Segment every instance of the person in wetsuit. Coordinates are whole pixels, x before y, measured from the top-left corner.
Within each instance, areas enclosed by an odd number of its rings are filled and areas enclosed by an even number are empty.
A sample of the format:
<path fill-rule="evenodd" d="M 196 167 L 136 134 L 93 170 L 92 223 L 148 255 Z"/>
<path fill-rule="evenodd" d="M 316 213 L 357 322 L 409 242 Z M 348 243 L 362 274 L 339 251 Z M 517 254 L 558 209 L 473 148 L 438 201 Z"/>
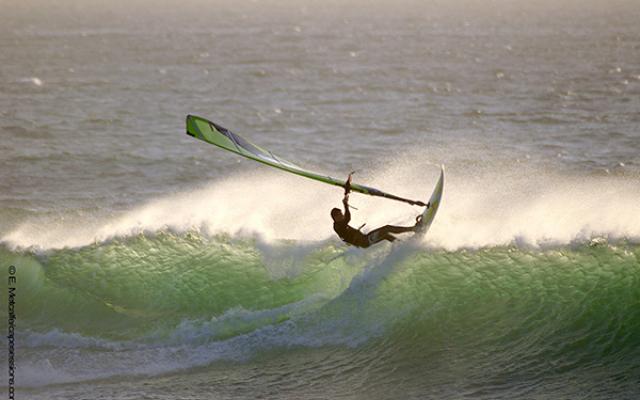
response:
<path fill-rule="evenodd" d="M 367 234 L 361 233 L 360 229 L 356 229 L 348 225 L 350 221 L 351 217 L 348 204 L 351 180 L 351 173 L 345 184 L 345 194 L 342 201 L 345 209 L 344 213 L 338 208 L 331 209 L 331 216 L 334 222 L 333 227 L 334 230 L 342 240 L 357 247 L 366 248 L 374 244 L 384 240 L 392 242 L 397 239 L 393 234 L 415 231 L 421 222 L 421 215 L 416 218 L 416 224 L 410 227 L 406 227 L 387 225 L 373 230 Z"/>

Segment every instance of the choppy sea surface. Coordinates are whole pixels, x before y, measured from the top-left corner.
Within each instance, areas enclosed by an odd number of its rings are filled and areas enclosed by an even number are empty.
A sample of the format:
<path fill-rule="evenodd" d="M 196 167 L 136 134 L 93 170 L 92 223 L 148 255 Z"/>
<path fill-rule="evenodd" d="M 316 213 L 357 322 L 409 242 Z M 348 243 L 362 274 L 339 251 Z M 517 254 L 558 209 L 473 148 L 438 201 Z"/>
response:
<path fill-rule="evenodd" d="M 0 328 L 8 330 L 8 265 L 17 266 L 16 375 L 17 399 L 255 399 L 461 399 L 636 399 L 640 394 L 640 2 L 634 1 L 424 1 L 184 1 L 29 1 L 0 3 L 0 269 L 2 273 Z M 421 242 L 409 238 L 365 250 L 346 247 L 334 235 L 328 210 L 341 203 L 341 190 L 252 163 L 184 135 L 186 114 L 202 115 L 299 165 L 340 177 L 356 169 L 355 181 L 410 198 L 427 199 L 443 163 L 446 167 L 445 193 L 439 213 L 428 235 Z M 409 224 L 420 210 L 405 204 L 352 194 L 354 225 Z M 7 360 L 9 344 L 4 334 L 0 342 L 0 359 Z M 8 363 L 2 362 L 0 376 L 8 377 Z"/>

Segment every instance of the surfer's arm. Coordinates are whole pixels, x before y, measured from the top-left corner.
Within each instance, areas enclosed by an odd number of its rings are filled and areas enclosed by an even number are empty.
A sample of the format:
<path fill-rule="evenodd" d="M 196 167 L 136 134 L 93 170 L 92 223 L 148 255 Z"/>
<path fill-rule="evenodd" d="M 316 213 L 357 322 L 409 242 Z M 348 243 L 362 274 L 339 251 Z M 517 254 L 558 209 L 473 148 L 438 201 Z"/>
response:
<path fill-rule="evenodd" d="M 345 223 L 349 223 L 351 217 L 348 204 L 349 195 L 347 192 L 344 197 L 342 202 L 343 202 L 344 207 L 345 211 L 344 213 Z"/>
<path fill-rule="evenodd" d="M 351 186 L 352 176 L 355 172 L 356 171 L 353 171 L 349 174 L 344 186 L 345 191 L 345 195 L 348 195 L 351 190 Z"/>

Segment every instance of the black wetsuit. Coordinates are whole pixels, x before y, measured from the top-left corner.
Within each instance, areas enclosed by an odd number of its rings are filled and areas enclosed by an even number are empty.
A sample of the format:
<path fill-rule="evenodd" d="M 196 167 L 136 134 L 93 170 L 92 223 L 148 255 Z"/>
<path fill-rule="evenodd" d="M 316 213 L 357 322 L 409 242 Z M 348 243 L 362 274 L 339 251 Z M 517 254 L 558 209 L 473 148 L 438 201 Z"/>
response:
<path fill-rule="evenodd" d="M 365 235 L 358 230 L 348 225 L 351 217 L 349 210 L 348 203 L 345 197 L 343 204 L 345 208 L 344 218 L 341 222 L 334 221 L 333 228 L 342 240 L 357 247 L 366 248 L 374 244 L 383 240 L 387 240 L 392 242 L 396 240 L 396 237 L 391 234 L 394 233 L 400 233 L 414 231 L 416 227 L 403 227 L 387 225 L 374 230 Z"/>
<path fill-rule="evenodd" d="M 355 246 L 364 248 L 370 246 L 367 236 L 362 233 L 344 222 L 334 222 L 333 226 L 334 230 L 340 237 L 344 241 Z"/>
<path fill-rule="evenodd" d="M 358 230 L 348 225 L 351 217 L 347 201 L 343 200 L 343 204 L 345 209 L 344 215 L 344 219 L 340 222 L 334 221 L 333 228 L 334 230 L 342 240 L 348 243 L 358 247 L 368 247 L 370 244 L 367 236 L 362 233 Z"/>

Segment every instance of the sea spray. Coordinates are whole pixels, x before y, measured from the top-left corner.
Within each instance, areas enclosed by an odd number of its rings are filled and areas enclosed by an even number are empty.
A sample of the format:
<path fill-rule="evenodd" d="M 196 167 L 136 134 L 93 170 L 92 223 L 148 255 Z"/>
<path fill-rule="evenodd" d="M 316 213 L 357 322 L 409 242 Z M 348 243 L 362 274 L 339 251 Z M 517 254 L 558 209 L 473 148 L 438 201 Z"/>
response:
<path fill-rule="evenodd" d="M 423 244 L 450 250 L 519 244 L 533 246 L 558 245 L 588 241 L 595 237 L 617 240 L 639 241 L 640 237 L 640 187 L 632 177 L 575 177 L 529 166 L 506 170 L 489 165 L 470 169 L 466 166 L 452 166 L 448 170 L 446 191 L 436 221 Z M 2 236 L 0 240 L 13 248 L 59 249 L 66 247 L 80 247 L 113 239 L 167 232 L 181 234 L 192 232 L 205 236 L 228 234 L 247 238 L 256 237 L 267 242 L 284 239 L 300 242 L 321 241 L 334 237 L 328 210 L 340 203 L 340 192 L 331 187 L 277 171 L 242 173 L 208 184 L 201 188 L 163 196 L 131 209 L 119 211 L 111 216 L 60 215 L 31 216 Z M 428 197 L 437 178 L 438 169 L 409 156 L 361 178 L 376 186 L 407 195 Z M 351 202 L 359 208 L 352 213 L 355 227 L 367 222 L 365 231 L 386 224 L 410 224 L 421 209 L 396 202 L 362 195 L 352 195 Z"/>

